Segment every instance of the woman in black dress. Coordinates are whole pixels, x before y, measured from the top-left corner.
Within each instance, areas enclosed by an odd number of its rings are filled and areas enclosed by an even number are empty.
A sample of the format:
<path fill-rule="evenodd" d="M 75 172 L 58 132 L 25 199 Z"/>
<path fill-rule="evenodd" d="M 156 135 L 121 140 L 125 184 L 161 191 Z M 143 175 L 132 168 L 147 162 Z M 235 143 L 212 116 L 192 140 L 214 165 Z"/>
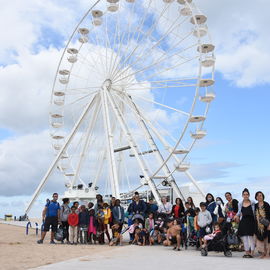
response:
<path fill-rule="evenodd" d="M 256 242 L 256 247 L 261 254 L 261 258 L 263 258 L 267 256 L 269 256 L 268 247 L 270 240 L 270 231 L 268 231 L 268 228 L 263 220 L 270 221 L 270 207 L 268 203 L 264 201 L 265 196 L 264 195 L 261 191 L 257 191 L 255 195 L 255 199 L 259 202 L 255 204 L 255 233 L 257 241 Z"/>
<path fill-rule="evenodd" d="M 239 222 L 240 219 L 238 234 L 240 236 L 243 243 L 246 254 L 242 257 L 247 258 L 252 258 L 254 254 L 255 244 L 254 238 L 255 230 L 255 219 L 254 215 L 255 209 L 255 203 L 249 199 L 250 195 L 249 191 L 245 188 L 242 193 L 243 201 L 239 203 L 238 212 L 235 217 L 235 220 Z"/>

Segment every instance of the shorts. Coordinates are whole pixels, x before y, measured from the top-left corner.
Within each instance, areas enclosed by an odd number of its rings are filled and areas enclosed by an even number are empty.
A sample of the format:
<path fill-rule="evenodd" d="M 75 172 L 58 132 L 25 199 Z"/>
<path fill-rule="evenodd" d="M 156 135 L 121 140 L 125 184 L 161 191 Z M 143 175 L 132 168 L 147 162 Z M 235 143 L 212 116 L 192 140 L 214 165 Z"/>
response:
<path fill-rule="evenodd" d="M 204 228 L 200 228 L 199 233 L 199 237 L 202 238 L 206 235 L 207 235 L 205 226 Z"/>
<path fill-rule="evenodd" d="M 44 227 L 44 231 L 47 232 L 50 230 L 50 226 L 52 231 L 52 232 L 56 232 L 57 231 L 58 221 L 58 217 L 56 216 L 54 217 L 47 217 L 45 218 Z"/>
<path fill-rule="evenodd" d="M 177 243 L 177 239 L 174 235 L 173 237 L 171 237 L 170 241 L 172 244 L 176 244 Z"/>

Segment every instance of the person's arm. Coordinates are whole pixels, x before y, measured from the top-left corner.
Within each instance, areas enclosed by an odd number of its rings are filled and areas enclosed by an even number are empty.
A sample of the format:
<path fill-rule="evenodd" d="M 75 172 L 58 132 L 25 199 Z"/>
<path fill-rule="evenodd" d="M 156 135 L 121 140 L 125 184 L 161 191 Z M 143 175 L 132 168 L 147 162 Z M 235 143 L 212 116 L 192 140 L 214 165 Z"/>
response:
<path fill-rule="evenodd" d="M 47 206 L 45 206 L 42 212 L 42 221 L 44 222 L 46 216 L 47 210 Z"/>
<path fill-rule="evenodd" d="M 207 225 L 210 225 L 212 222 L 212 217 L 211 213 L 208 212 L 208 221 Z"/>
<path fill-rule="evenodd" d="M 167 206 L 168 207 L 166 212 L 167 214 L 171 214 L 172 210 L 172 204 L 170 203 L 168 203 Z"/>
<path fill-rule="evenodd" d="M 58 223 L 61 224 L 62 223 L 61 220 L 60 213 L 61 215 L 60 207 L 58 210 Z"/>

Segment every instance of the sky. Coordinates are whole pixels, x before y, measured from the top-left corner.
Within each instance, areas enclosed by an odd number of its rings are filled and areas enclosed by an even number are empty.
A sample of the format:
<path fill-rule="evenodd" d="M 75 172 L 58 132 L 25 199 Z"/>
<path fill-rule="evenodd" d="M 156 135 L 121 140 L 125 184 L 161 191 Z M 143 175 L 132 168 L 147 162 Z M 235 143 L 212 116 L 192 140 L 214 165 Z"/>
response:
<path fill-rule="evenodd" d="M 216 46 L 216 64 L 215 85 L 216 99 L 212 104 L 204 127 L 207 131 L 207 136 L 195 146 L 189 158 L 192 165 L 190 170 L 205 191 L 210 191 L 215 195 L 223 196 L 226 191 L 231 191 L 235 197 L 240 198 L 243 188 L 249 188 L 253 197 L 255 191 L 262 190 L 266 195 L 266 200 L 270 201 L 270 185 L 269 158 L 270 146 L 269 139 L 270 127 L 268 118 L 270 111 L 269 101 L 270 97 L 269 87 L 270 81 L 269 65 L 270 59 L 269 43 L 270 36 L 267 30 L 269 0 L 258 0 L 255 6 L 252 0 L 193 0 L 208 19 L 208 26 L 213 42 Z M 64 45 L 79 20 L 88 8 L 91 1 L 81 0 L 72 1 L 12 0 L 7 2 L 0 0 L 2 8 L 0 12 L 0 80 L 1 84 L 0 95 L 0 217 L 9 212 L 19 215 L 23 213 L 26 204 L 53 159 L 48 133 L 48 117 L 50 93 L 57 65 Z M 62 183 L 60 175 L 55 173 L 53 178 L 58 180 L 49 181 L 34 207 L 32 215 L 37 215 L 46 198 Z"/>

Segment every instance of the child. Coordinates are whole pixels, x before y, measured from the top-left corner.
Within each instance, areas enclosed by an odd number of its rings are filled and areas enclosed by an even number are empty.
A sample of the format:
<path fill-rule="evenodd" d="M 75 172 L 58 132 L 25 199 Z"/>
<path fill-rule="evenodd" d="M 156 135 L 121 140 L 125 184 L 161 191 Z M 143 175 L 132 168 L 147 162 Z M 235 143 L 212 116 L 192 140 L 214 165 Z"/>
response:
<path fill-rule="evenodd" d="M 108 230 L 108 226 L 111 216 L 111 209 L 110 209 L 108 204 L 106 203 L 103 204 L 104 221 L 104 230 L 107 237 L 109 244 L 111 240 L 110 238 L 110 235 Z"/>
<path fill-rule="evenodd" d="M 81 208 L 81 212 L 79 214 L 79 224 L 78 222 L 79 228 L 79 235 L 80 243 L 82 244 L 86 244 L 87 242 L 87 234 L 89 223 L 89 214 L 87 210 L 86 209 L 85 205 L 81 205 L 80 210 Z"/>
<path fill-rule="evenodd" d="M 89 225 L 88 229 L 89 243 L 92 244 L 92 239 L 94 242 L 95 245 L 96 243 L 96 232 L 97 234 L 96 229 L 97 223 L 95 215 L 95 211 L 94 209 L 90 209 L 89 214 Z"/>
<path fill-rule="evenodd" d="M 148 233 L 150 233 L 154 230 L 155 224 L 153 212 L 152 214 L 151 212 L 145 222 L 145 228 Z"/>
<path fill-rule="evenodd" d="M 104 217 L 103 204 L 97 206 L 97 210 L 96 215 L 98 223 L 97 230 L 97 236 L 99 244 L 105 244 L 104 233 Z"/>
<path fill-rule="evenodd" d="M 199 233 L 200 248 L 201 246 L 202 248 L 202 240 L 204 236 L 208 233 L 207 230 L 207 228 L 209 228 L 211 229 L 212 218 L 211 213 L 207 210 L 206 209 L 206 203 L 202 202 L 201 201 L 200 206 L 201 210 L 198 215 L 198 224 L 200 228 Z"/>
<path fill-rule="evenodd" d="M 71 207 L 71 212 L 68 216 L 69 231 L 69 235 L 70 239 L 69 239 L 71 244 L 77 244 L 77 234 L 79 218 L 77 213 L 76 212 L 76 207 L 74 206 Z"/>
<path fill-rule="evenodd" d="M 207 241 L 212 240 L 215 238 L 216 238 L 220 237 L 222 233 L 221 232 L 220 224 L 219 223 L 215 223 L 214 229 L 213 233 L 205 235 L 202 240 L 203 242 L 202 248 L 203 246 L 203 248 L 207 246 Z"/>
<path fill-rule="evenodd" d="M 146 236 L 145 232 L 142 228 L 138 227 L 136 227 L 134 235 L 134 241 L 133 239 L 132 244 L 136 244 L 140 246 L 145 246 L 146 242 Z"/>
<path fill-rule="evenodd" d="M 180 251 L 181 237 L 180 232 L 181 234 L 181 228 L 177 221 L 178 220 L 171 220 L 167 223 L 168 227 L 167 233 L 166 237 L 166 240 L 162 243 L 166 246 L 169 246 L 174 245 L 173 251 L 174 250 Z"/>
<path fill-rule="evenodd" d="M 138 219 L 135 219 L 132 225 L 131 224 L 128 230 L 130 237 L 130 241 L 129 243 L 131 244 L 133 242 L 135 234 L 135 231 L 137 227 L 141 228 L 143 227 L 141 223 L 140 224 Z"/>
<path fill-rule="evenodd" d="M 159 229 L 160 228 L 156 226 L 152 232 L 150 232 L 150 235 L 149 240 L 150 246 L 156 244 L 161 244 L 162 240 L 161 238 L 161 234 Z"/>
<path fill-rule="evenodd" d="M 111 228 L 112 228 L 112 231 L 113 237 L 109 244 L 111 246 L 118 245 L 118 243 L 121 247 L 122 245 L 122 240 L 121 227 L 119 223 L 115 223 Z"/>

